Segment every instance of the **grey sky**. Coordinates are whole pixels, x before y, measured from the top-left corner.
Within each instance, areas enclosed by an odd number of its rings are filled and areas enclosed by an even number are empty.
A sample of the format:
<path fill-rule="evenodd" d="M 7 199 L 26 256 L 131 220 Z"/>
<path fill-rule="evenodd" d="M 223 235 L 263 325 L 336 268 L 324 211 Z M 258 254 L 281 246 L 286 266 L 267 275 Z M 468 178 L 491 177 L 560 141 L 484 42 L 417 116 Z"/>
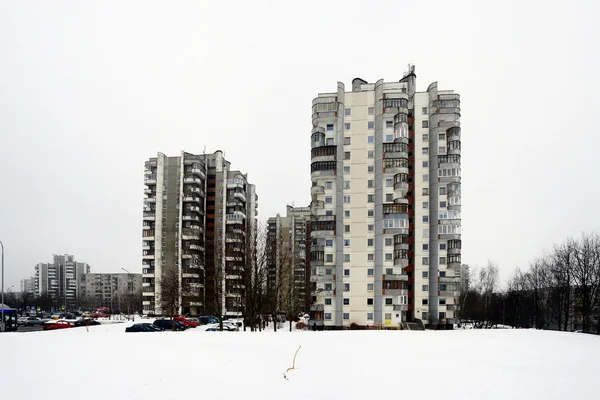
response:
<path fill-rule="evenodd" d="M 6 246 L 6 286 L 19 287 L 19 279 L 32 275 L 35 263 L 49 261 L 53 253 L 68 253 L 91 264 L 93 271 L 141 270 L 141 223 L 144 161 L 159 151 L 175 156 L 183 149 L 192 152 L 223 150 L 235 169 L 246 171 L 257 186 L 261 219 L 285 210 L 285 204 L 307 205 L 310 200 L 310 152 L 311 100 L 320 92 L 334 91 L 338 80 L 350 87 L 352 79 L 399 81 L 408 63 L 416 64 L 418 90 L 425 90 L 431 81 L 438 81 L 440 89 L 455 89 L 462 98 L 463 262 L 482 266 L 489 259 L 499 264 L 504 280 L 517 264 L 523 267 L 553 243 L 584 231 L 598 231 L 600 190 L 594 164 L 600 141 L 594 122 L 599 104 L 598 1 L 505 1 L 501 2 L 469 1 L 291 1 L 187 2 L 63 1 L 41 2 L 0 0 L 0 238 Z"/>

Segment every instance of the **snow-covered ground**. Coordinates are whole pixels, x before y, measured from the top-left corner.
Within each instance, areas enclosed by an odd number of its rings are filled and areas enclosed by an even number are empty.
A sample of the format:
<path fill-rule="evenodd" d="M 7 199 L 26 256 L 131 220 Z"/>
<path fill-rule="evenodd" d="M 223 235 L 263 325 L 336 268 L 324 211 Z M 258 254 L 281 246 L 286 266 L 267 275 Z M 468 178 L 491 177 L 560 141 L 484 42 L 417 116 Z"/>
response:
<path fill-rule="evenodd" d="M 407 331 L 281 332 L 207 332 L 200 329 L 190 329 L 184 332 L 125 333 L 125 327 L 132 323 L 122 323 L 80 328 L 43 332 L 1 334 L 0 379 L 3 399 L 111 399 L 185 399 L 192 398 L 215 399 L 358 399 L 373 398 L 416 399 L 599 399 L 597 381 L 600 374 L 600 337 L 582 334 L 526 330 Z M 285 380 L 284 372 L 291 367 L 294 354 L 301 344 L 296 363 L 297 370 Z"/>

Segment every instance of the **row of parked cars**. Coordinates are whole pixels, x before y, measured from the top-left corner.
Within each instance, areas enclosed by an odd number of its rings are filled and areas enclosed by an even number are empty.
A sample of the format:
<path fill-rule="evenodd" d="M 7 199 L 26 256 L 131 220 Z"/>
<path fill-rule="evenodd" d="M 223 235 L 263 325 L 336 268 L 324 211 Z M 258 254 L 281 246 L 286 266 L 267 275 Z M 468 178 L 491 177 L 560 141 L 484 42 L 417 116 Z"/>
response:
<path fill-rule="evenodd" d="M 100 323 L 90 318 L 79 317 L 72 315 L 56 315 L 57 318 L 43 318 L 28 316 L 30 317 L 19 317 L 16 323 L 20 326 L 30 327 L 35 326 L 41 326 L 43 330 L 54 330 L 61 329 L 84 326 L 99 325 Z"/>
<path fill-rule="evenodd" d="M 186 318 L 182 316 L 176 316 L 172 318 L 162 318 L 154 320 L 152 323 L 148 322 L 143 322 L 134 324 L 131 326 L 126 328 L 125 332 L 154 332 L 168 330 L 183 331 L 190 328 L 195 328 L 200 325 L 211 325 L 205 331 L 215 331 L 220 330 L 218 318 L 211 316 L 203 316 L 196 318 Z M 241 323 L 227 320 L 228 321 L 223 321 L 223 330 L 228 331 L 238 331 Z"/>

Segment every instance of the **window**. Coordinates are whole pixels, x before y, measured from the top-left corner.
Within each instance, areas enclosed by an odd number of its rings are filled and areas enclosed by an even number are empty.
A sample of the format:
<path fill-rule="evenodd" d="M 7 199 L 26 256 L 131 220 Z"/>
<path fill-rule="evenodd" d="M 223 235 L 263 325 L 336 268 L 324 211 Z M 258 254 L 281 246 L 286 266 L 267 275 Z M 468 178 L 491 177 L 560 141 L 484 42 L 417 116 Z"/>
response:
<path fill-rule="evenodd" d="M 350 158 L 350 152 L 348 151 L 346 152 L 344 152 L 344 160 L 349 160 Z"/>
<path fill-rule="evenodd" d="M 374 261 L 374 254 L 370 253 L 367 257 L 368 261 Z"/>
<path fill-rule="evenodd" d="M 393 193 L 387 193 L 386 196 L 386 202 L 392 202 L 394 200 L 393 197 Z"/>
<path fill-rule="evenodd" d="M 424 209 L 428 209 L 429 207 L 429 203 L 427 201 L 423 201 L 425 202 L 422 202 L 422 208 Z"/>
<path fill-rule="evenodd" d="M 368 203 L 373 203 L 374 201 L 374 194 L 369 194 L 368 193 L 367 198 Z"/>
<path fill-rule="evenodd" d="M 350 166 L 344 166 L 343 168 L 343 172 L 346 173 L 350 173 Z"/>
<path fill-rule="evenodd" d="M 428 291 L 428 285 L 422 285 L 422 291 Z"/>
<path fill-rule="evenodd" d="M 385 261 L 392 261 L 393 259 L 393 253 L 386 253 L 385 256 Z"/>
<path fill-rule="evenodd" d="M 422 115 L 428 115 L 428 107 L 422 107 Z"/>
<path fill-rule="evenodd" d="M 441 250 L 446 250 L 446 245 L 447 247 L 446 243 L 440 243 L 439 248 Z"/>
<path fill-rule="evenodd" d="M 385 182 L 385 186 L 388 187 L 393 187 L 393 178 L 387 178 Z"/>
<path fill-rule="evenodd" d="M 344 291 L 350 291 L 350 283 L 344 283 Z"/>
<path fill-rule="evenodd" d="M 429 221 L 429 216 L 427 215 L 423 215 L 422 218 L 422 222 L 424 223 L 428 223 Z"/>
<path fill-rule="evenodd" d="M 386 268 L 386 272 L 385 273 L 386 275 L 390 275 L 393 274 L 393 268 Z"/>
<path fill-rule="evenodd" d="M 344 232 L 350 232 L 350 225 L 344 225 Z"/>
<path fill-rule="evenodd" d="M 333 245 L 333 240 L 331 239 L 326 239 L 326 246 L 328 247 L 332 247 Z"/>
<path fill-rule="evenodd" d="M 426 312 L 423 312 L 422 315 L 422 320 L 428 320 L 428 314 L 430 313 Z"/>
<path fill-rule="evenodd" d="M 373 291 L 374 289 L 374 284 L 372 283 L 368 283 L 367 286 L 367 290 L 369 291 Z"/>
<path fill-rule="evenodd" d="M 344 269 L 344 276 L 350 276 L 350 269 Z"/>
<path fill-rule="evenodd" d="M 344 195 L 343 198 L 343 202 L 346 203 L 350 203 L 351 201 L 351 197 L 348 195 Z"/>
<path fill-rule="evenodd" d="M 367 270 L 367 275 L 369 276 L 373 276 L 374 274 L 374 269 L 370 268 L 368 269 Z"/>
<path fill-rule="evenodd" d="M 326 216 L 333 216 L 333 211 L 331 210 L 326 210 L 325 213 Z"/>
<path fill-rule="evenodd" d="M 331 276 L 332 274 L 332 270 L 331 268 L 327 268 L 325 271 L 325 273 L 327 276 Z M 327 289 L 325 290 L 331 290 L 331 288 Z M 329 284 L 330 286 L 332 285 L 330 284 Z"/>
<path fill-rule="evenodd" d="M 385 246 L 391 246 L 392 244 L 392 238 L 385 238 Z"/>
<path fill-rule="evenodd" d="M 428 152 L 429 148 L 427 147 L 423 147 L 422 150 L 422 154 L 429 154 Z"/>
<path fill-rule="evenodd" d="M 445 140 L 445 133 L 440 133 L 439 136 L 439 140 L 441 141 Z"/>
<path fill-rule="evenodd" d="M 351 128 L 351 124 L 349 123 L 345 123 L 345 130 L 350 130 Z"/>
<path fill-rule="evenodd" d="M 332 197 L 330 196 L 326 196 L 325 199 L 325 203 L 328 204 L 332 204 Z"/>
<path fill-rule="evenodd" d="M 327 320 L 331 320 L 331 313 L 324 313 L 324 319 Z"/>
<path fill-rule="evenodd" d="M 368 185 L 368 188 L 373 188 L 374 186 L 374 180 L 369 180 L 367 181 Z"/>
<path fill-rule="evenodd" d="M 384 141 L 389 142 L 393 142 L 394 138 L 392 134 L 388 134 L 385 136 L 386 140 Z"/>
<path fill-rule="evenodd" d="M 374 129 L 374 121 L 368 121 L 368 129 L 370 130 Z"/>
<path fill-rule="evenodd" d="M 428 299 L 422 299 L 422 305 L 428 305 Z"/>
<path fill-rule="evenodd" d="M 439 195 L 446 195 L 446 187 L 439 187 Z"/>
<path fill-rule="evenodd" d="M 343 319 L 345 320 L 349 320 L 349 313 L 343 313 Z"/>
<path fill-rule="evenodd" d="M 422 250 L 424 251 L 428 251 L 429 247 L 429 244 L 426 243 L 422 245 Z"/>
<path fill-rule="evenodd" d="M 351 143 L 351 138 L 349 137 L 344 137 L 344 145 L 350 145 Z"/>
<path fill-rule="evenodd" d="M 334 139 L 332 138 L 327 138 L 326 141 L 326 145 L 330 146 L 334 144 Z"/>
<path fill-rule="evenodd" d="M 422 123 L 422 128 L 428 128 L 428 122 L 427 120 L 423 120 Z"/>
<path fill-rule="evenodd" d="M 442 277 L 446 277 L 446 271 L 439 271 L 439 276 Z"/>
<path fill-rule="evenodd" d="M 374 171 L 374 166 L 372 165 L 368 165 L 368 173 L 373 173 Z"/>
<path fill-rule="evenodd" d="M 447 262 L 446 257 L 439 257 L 439 264 L 441 265 L 445 265 Z"/>
<path fill-rule="evenodd" d="M 373 316 L 375 315 L 372 313 L 367 313 L 367 320 L 373 320 L 374 318 Z"/>
<path fill-rule="evenodd" d="M 325 287 L 324 290 L 329 291 L 333 290 L 332 288 L 332 284 L 330 283 L 326 284 L 325 283 Z"/>
<path fill-rule="evenodd" d="M 350 260 L 350 254 L 344 254 L 344 262 L 349 262 Z"/>
<path fill-rule="evenodd" d="M 422 141 L 428 141 L 429 139 L 429 135 L 427 134 L 423 134 L 422 137 Z"/>
<path fill-rule="evenodd" d="M 444 146 L 439 146 L 438 150 L 438 154 L 446 154 L 446 147 Z"/>
<path fill-rule="evenodd" d="M 332 303 L 332 299 L 330 298 L 325 298 L 325 305 L 331 305 Z"/>
<path fill-rule="evenodd" d="M 333 254 L 326 254 L 326 262 L 331 263 L 333 262 Z"/>
<path fill-rule="evenodd" d="M 368 306 L 372 306 L 373 304 L 373 298 L 367 298 L 367 304 Z"/>
<path fill-rule="evenodd" d="M 422 263 L 423 265 L 427 265 L 429 264 L 429 260 L 428 257 L 422 257 Z"/>
<path fill-rule="evenodd" d="M 349 181 L 344 181 L 344 189 L 350 189 L 350 181 L 348 180 Z"/>
<path fill-rule="evenodd" d="M 373 245 L 374 240 L 369 238 L 368 240 L 367 238 L 367 246 L 372 247 Z"/>
<path fill-rule="evenodd" d="M 373 209 L 369 209 L 368 212 L 368 217 L 373 217 L 374 215 L 374 211 Z"/>
<path fill-rule="evenodd" d="M 439 312 L 439 319 L 442 320 L 446 318 L 446 313 L 444 312 Z"/>
<path fill-rule="evenodd" d="M 391 320 L 391 313 L 385 313 L 384 316 L 386 320 Z"/>
<path fill-rule="evenodd" d="M 368 158 L 372 159 L 373 157 L 374 159 L 374 151 L 372 150 L 368 150 Z"/>
<path fill-rule="evenodd" d="M 392 305 L 393 303 L 393 299 L 391 298 L 385 298 L 385 305 Z"/>
<path fill-rule="evenodd" d="M 344 216 L 345 218 L 349 218 L 350 216 L 350 210 L 344 210 Z"/>
<path fill-rule="evenodd" d="M 428 168 L 428 161 L 423 161 L 422 163 L 422 167 L 424 168 Z"/>
<path fill-rule="evenodd" d="M 325 186 L 326 189 L 332 189 L 333 187 L 333 182 L 331 181 L 326 181 Z"/>
<path fill-rule="evenodd" d="M 447 204 L 447 202 L 445 201 L 440 201 L 440 208 L 446 208 Z"/>
<path fill-rule="evenodd" d="M 374 143 L 374 136 L 370 135 L 369 137 L 368 135 L 368 143 Z"/>
<path fill-rule="evenodd" d="M 351 109 L 349 108 L 345 108 L 344 113 L 345 116 L 350 116 L 351 114 Z"/>
<path fill-rule="evenodd" d="M 328 131 L 333 131 L 334 129 L 334 125 L 332 124 L 327 124 L 326 129 Z"/>
<path fill-rule="evenodd" d="M 348 298 L 344 298 L 343 301 L 343 305 L 350 305 L 350 299 Z"/>
<path fill-rule="evenodd" d="M 374 225 L 372 224 L 368 224 L 368 231 L 374 231 Z"/>
<path fill-rule="evenodd" d="M 427 278 L 429 277 L 428 272 L 429 271 L 422 271 L 422 278 Z"/>
<path fill-rule="evenodd" d="M 386 120 L 386 128 L 393 128 L 393 120 Z"/>
<path fill-rule="evenodd" d="M 424 196 L 428 196 L 429 194 L 429 188 L 422 188 L 422 195 Z"/>
<path fill-rule="evenodd" d="M 368 107 L 368 115 L 374 115 L 374 107 Z"/>
<path fill-rule="evenodd" d="M 423 182 L 428 182 L 429 180 L 429 175 L 427 174 L 423 174 L 422 177 Z"/>
<path fill-rule="evenodd" d="M 350 239 L 344 239 L 344 247 L 349 247 L 350 245 Z"/>

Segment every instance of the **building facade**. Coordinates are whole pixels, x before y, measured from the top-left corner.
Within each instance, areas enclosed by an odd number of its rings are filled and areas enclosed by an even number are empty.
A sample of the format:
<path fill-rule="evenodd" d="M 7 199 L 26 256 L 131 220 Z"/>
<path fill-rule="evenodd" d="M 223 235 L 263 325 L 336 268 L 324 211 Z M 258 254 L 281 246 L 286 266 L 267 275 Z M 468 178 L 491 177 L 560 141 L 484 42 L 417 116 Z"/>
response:
<path fill-rule="evenodd" d="M 198 155 L 182 152 L 180 156 L 168 157 L 161 153 L 145 163 L 145 194 L 143 218 L 142 284 L 143 310 L 145 314 L 165 314 L 162 304 L 167 292 L 161 287 L 169 276 L 176 275 L 179 288 L 178 310 L 179 314 L 192 315 L 221 311 L 223 315 L 240 315 L 244 291 L 240 274 L 246 262 L 244 257 L 247 244 L 246 235 L 250 226 L 256 226 L 257 200 L 254 185 L 248 183 L 246 175 L 232 169 L 220 150 L 212 154 L 202 154 Z"/>
<path fill-rule="evenodd" d="M 35 294 L 35 277 L 29 277 L 31 278 L 21 279 L 20 285 L 21 293 L 26 293 Z"/>
<path fill-rule="evenodd" d="M 310 304 L 310 270 L 308 238 L 308 230 L 311 220 L 310 207 L 296 207 L 288 206 L 285 217 L 278 215 L 267 220 L 267 293 L 278 295 L 277 303 L 281 307 L 279 311 L 285 310 L 296 313 L 307 311 Z"/>
<path fill-rule="evenodd" d="M 113 312 L 120 311 L 125 311 L 132 307 L 135 310 L 139 309 L 139 302 L 137 302 L 141 293 L 142 275 L 133 273 L 89 273 L 80 276 L 80 291 L 82 298 L 80 298 L 80 303 L 86 303 L 85 307 L 91 309 L 99 307 L 109 307 Z"/>
<path fill-rule="evenodd" d="M 461 261 L 460 102 L 459 95 L 450 90 L 438 90 L 437 83 L 432 83 L 425 92 L 417 92 L 414 66 L 409 66 L 409 70 L 399 82 L 383 82 L 369 83 L 359 78 L 352 80 L 352 92 L 346 92 L 343 83 L 338 83 L 337 92 L 320 94 L 313 100 L 311 148 L 311 260 L 312 288 L 311 323 L 318 326 L 378 325 L 396 326 L 406 321 L 421 320 L 426 324 L 449 323 L 453 321 L 460 282 L 459 277 Z"/>
<path fill-rule="evenodd" d="M 70 310 L 79 308 L 78 299 L 81 291 L 80 286 L 81 277 L 90 272 L 90 266 L 86 263 L 76 261 L 73 255 L 64 254 L 66 255 L 53 255 L 53 263 L 40 263 L 35 266 L 34 285 L 35 294 L 40 296 L 45 295 L 49 296 L 55 307 Z"/>

